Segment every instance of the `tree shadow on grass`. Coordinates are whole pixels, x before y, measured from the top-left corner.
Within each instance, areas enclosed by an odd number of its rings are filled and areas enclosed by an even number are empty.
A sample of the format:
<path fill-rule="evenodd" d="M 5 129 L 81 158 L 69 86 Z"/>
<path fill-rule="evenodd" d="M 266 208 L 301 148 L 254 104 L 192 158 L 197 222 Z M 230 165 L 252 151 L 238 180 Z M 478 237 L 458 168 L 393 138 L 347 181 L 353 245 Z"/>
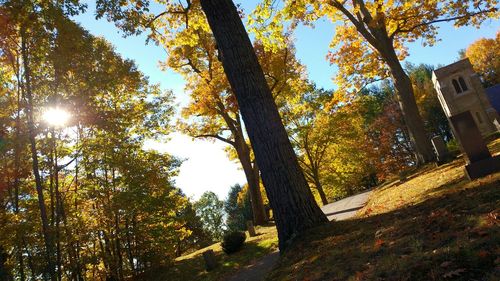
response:
<path fill-rule="evenodd" d="M 479 182 L 480 187 L 450 190 L 446 194 L 432 198 L 418 204 L 401 208 L 394 211 L 364 218 L 333 222 L 309 231 L 296 239 L 294 245 L 283 254 L 278 266 L 267 280 L 491 280 L 500 280 L 498 269 L 500 237 L 499 225 L 500 181 L 496 180 Z M 455 182 L 438 187 L 446 191 L 461 181 Z"/>
<path fill-rule="evenodd" d="M 222 280 L 242 268 L 260 259 L 272 251 L 272 247 L 261 245 L 261 240 L 246 241 L 243 248 L 239 251 L 229 255 L 221 251 L 215 251 L 215 255 L 219 266 L 208 273 L 205 269 L 205 264 L 202 255 L 197 255 L 191 258 L 180 260 L 170 265 L 143 273 L 137 280 L 145 280 L 192 281 L 205 280 L 203 281 Z M 265 235 L 264 232 L 259 235 Z M 275 243 L 271 241 L 268 243 Z"/>

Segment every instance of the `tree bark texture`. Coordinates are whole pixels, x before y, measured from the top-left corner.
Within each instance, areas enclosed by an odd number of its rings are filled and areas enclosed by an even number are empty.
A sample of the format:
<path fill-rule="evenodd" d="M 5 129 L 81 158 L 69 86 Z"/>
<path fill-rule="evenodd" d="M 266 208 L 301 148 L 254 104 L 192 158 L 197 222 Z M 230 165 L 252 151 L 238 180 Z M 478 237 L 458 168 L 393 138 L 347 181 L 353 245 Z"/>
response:
<path fill-rule="evenodd" d="M 215 38 L 226 75 L 236 96 L 247 130 L 261 174 L 276 222 L 280 249 L 284 250 L 291 240 L 297 235 L 305 230 L 326 222 L 328 220 L 316 203 L 297 160 L 281 120 L 270 90 L 256 56 L 249 38 L 234 4 L 231 0 L 202 0 L 201 4 Z"/>

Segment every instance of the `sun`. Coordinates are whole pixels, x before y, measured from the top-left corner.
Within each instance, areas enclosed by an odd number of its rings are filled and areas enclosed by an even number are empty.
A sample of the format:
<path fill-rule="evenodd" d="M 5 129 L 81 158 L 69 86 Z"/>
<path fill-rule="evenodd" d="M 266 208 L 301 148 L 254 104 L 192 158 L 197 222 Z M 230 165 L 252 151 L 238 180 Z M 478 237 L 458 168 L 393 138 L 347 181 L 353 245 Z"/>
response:
<path fill-rule="evenodd" d="M 43 120 L 48 124 L 51 126 L 58 127 L 62 127 L 66 125 L 70 118 L 70 114 L 66 111 L 63 109 L 59 108 L 55 107 L 57 108 L 48 108 L 43 114 Z"/>

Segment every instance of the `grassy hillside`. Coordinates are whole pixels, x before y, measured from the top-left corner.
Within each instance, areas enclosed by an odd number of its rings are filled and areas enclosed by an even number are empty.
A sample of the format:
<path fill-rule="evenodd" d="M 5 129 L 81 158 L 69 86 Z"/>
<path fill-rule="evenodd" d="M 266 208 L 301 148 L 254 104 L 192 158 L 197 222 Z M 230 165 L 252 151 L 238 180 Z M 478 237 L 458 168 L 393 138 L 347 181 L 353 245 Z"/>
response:
<path fill-rule="evenodd" d="M 221 280 L 235 272 L 239 269 L 250 264 L 277 249 L 278 243 L 276 229 L 274 225 L 271 225 L 263 227 L 257 226 L 256 230 L 259 235 L 255 237 L 248 237 L 242 250 L 230 255 L 225 254 L 221 249 L 220 242 L 187 255 L 177 258 L 173 266 L 166 268 L 156 270 L 143 275 L 139 276 L 138 280 L 167 280 L 171 281 L 182 280 L 182 281 Z M 213 271 L 207 272 L 205 269 L 202 253 L 209 249 L 213 250 L 219 263 L 219 267 Z"/>
<path fill-rule="evenodd" d="M 282 257 L 279 264 L 269 276 L 269 280 L 500 280 L 500 173 L 470 182 L 465 178 L 463 170 L 464 159 L 459 158 L 451 163 L 435 168 L 431 166 L 425 167 L 402 183 L 394 182 L 376 189 L 365 208 L 361 209 L 357 218 L 346 221 L 333 222 L 305 233 Z M 490 149 L 497 154 L 500 152 L 500 139 L 490 144 Z"/>
<path fill-rule="evenodd" d="M 357 218 L 345 221 L 333 222 L 312 230 L 297 238 L 293 247 L 284 253 L 277 266 L 268 276 L 268 280 L 454 280 L 500 280 L 500 173 L 470 182 L 465 178 L 463 170 L 464 159 L 460 158 L 437 168 L 433 165 L 426 166 L 409 176 L 405 182 L 394 181 L 379 187 L 372 194 L 366 206 L 358 212 Z M 271 225 L 266 227 L 258 227 L 259 236 L 248 239 L 243 250 L 232 255 L 225 255 L 218 243 L 177 259 L 174 266 L 140 276 L 142 280 L 223 280 L 238 270 L 260 259 L 265 255 L 277 249 L 277 240 L 275 227 Z M 209 249 L 214 250 L 220 265 L 215 271 L 205 272 L 202 253 Z M 490 144 L 490 150 L 500 154 L 500 139 Z"/>

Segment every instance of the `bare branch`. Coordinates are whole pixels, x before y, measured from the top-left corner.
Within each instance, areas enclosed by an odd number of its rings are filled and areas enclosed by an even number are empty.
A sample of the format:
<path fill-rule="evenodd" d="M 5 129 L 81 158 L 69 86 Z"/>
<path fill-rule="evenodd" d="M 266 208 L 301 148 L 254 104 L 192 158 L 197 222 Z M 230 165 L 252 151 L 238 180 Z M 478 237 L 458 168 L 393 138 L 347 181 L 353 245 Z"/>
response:
<path fill-rule="evenodd" d="M 448 18 L 438 19 L 421 23 L 409 28 L 405 29 L 397 29 L 392 33 L 390 37 L 392 38 L 397 34 L 402 33 L 406 33 L 411 32 L 417 28 L 441 22 L 446 22 L 459 20 L 461 19 L 474 17 L 474 16 L 486 13 L 494 12 L 498 10 L 497 8 L 491 8 L 493 9 L 483 11 L 479 11 L 474 13 L 467 14 L 465 15 Z"/>
<path fill-rule="evenodd" d="M 214 138 L 227 143 L 233 146 L 235 146 L 235 142 L 225 138 L 216 134 L 203 134 L 199 135 L 193 137 L 195 138 Z"/>
<path fill-rule="evenodd" d="M 152 19 L 146 23 L 145 27 L 151 27 L 152 24 L 158 19 L 163 16 L 167 14 L 181 14 L 185 15 L 185 17 L 186 29 L 188 26 L 188 22 L 189 24 L 188 17 L 188 12 L 191 7 L 191 0 L 189 0 L 187 1 L 187 5 L 185 8 L 179 0 L 179 4 L 181 8 L 182 6 L 182 10 L 167 10 L 157 15 Z"/>

